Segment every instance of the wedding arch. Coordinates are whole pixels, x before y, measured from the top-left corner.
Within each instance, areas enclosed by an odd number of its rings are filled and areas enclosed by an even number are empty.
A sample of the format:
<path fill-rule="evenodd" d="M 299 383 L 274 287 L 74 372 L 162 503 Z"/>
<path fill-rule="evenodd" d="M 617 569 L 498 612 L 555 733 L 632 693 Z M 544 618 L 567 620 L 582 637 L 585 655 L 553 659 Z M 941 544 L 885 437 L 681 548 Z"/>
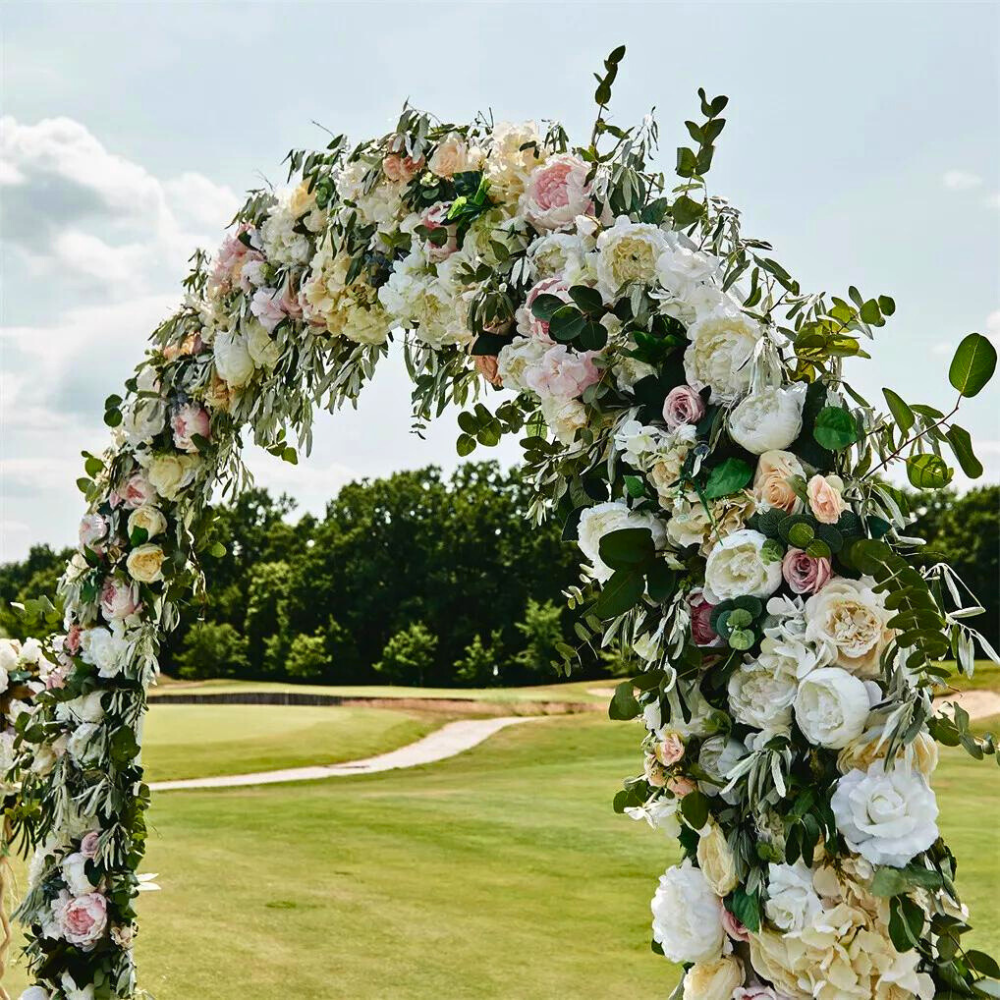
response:
<path fill-rule="evenodd" d="M 949 566 L 913 569 L 909 495 L 881 475 L 899 461 L 916 491 L 944 487 L 954 475 L 947 454 L 972 478 L 983 471 L 954 412 L 993 376 L 997 352 L 977 333 L 963 339 L 948 373 L 956 403 L 947 414 L 884 389 L 888 413 L 879 412 L 844 381 L 843 366 L 895 311 L 891 298 L 805 292 L 762 241 L 743 236 L 740 213 L 706 184 L 728 99 L 700 94 L 700 120 L 685 123 L 691 142 L 677 151 L 674 183 L 650 166 L 658 129 L 651 116 L 633 130 L 612 125 L 606 111 L 624 48 L 614 51 L 598 76 L 596 121 L 588 144 L 574 147 L 560 124 L 447 124 L 407 106 L 392 133 L 353 148 L 339 135 L 323 150 L 288 154 L 290 189 L 251 191 L 214 259 L 195 253 L 182 307 L 154 331 L 151 350 L 104 413 L 114 441 L 102 455 L 86 454 L 80 544 L 62 579 L 57 603 L 40 598 L 21 609 L 38 640 L 2 640 L 5 845 L 35 854 L 18 916 L 28 930 L 29 1000 L 104 1000 L 139 996 L 132 952 L 149 795 L 140 760 L 142 722 L 162 636 L 177 625 L 182 606 L 204 589 L 202 562 L 216 554 L 211 499 L 245 487 L 242 435 L 291 463 L 311 445 L 313 411 L 353 403 L 394 340 L 402 340 L 417 426 L 457 404 L 461 456 L 517 432 L 537 493 L 529 517 L 558 517 L 587 560 L 580 585 L 568 593 L 580 645 L 560 647 L 566 674 L 583 648 L 621 644 L 636 666 L 610 702 L 611 718 L 644 720 L 644 767 L 615 797 L 614 808 L 678 838 L 682 860 L 661 875 L 653 900 L 652 949 L 686 968 L 676 997 L 729 998 L 1000 996 L 997 964 L 960 943 L 968 922 L 954 885 L 954 859 L 936 829 L 937 804 L 929 782 L 939 743 L 994 755 L 994 740 L 975 736 L 961 707 L 937 712 L 931 700 L 950 675 L 942 659 L 971 674 L 976 643 L 996 657 L 966 622 L 976 608 Z"/>

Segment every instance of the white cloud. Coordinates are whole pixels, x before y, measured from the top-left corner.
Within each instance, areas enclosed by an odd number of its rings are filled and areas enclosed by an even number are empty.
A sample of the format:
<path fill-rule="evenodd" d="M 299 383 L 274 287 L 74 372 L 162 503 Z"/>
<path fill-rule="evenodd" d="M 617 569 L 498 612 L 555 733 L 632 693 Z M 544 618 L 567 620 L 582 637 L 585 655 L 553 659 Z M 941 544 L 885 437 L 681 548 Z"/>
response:
<path fill-rule="evenodd" d="M 989 195 L 988 195 L 984 202 L 987 207 L 994 209 L 1000 209 L 1000 192 L 995 192 Z"/>
<path fill-rule="evenodd" d="M 979 175 L 963 170 L 957 169 L 953 169 L 946 172 L 942 177 L 942 184 L 946 189 L 956 191 L 961 191 L 973 189 L 982 185 L 983 179 Z"/>

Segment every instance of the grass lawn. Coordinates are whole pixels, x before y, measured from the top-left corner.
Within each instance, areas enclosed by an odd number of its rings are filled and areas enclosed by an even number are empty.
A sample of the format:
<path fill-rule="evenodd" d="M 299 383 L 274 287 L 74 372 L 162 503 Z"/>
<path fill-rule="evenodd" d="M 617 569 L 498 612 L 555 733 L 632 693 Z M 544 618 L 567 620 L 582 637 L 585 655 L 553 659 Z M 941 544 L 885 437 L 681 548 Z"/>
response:
<path fill-rule="evenodd" d="M 168 704 L 153 705 L 146 719 L 143 740 L 143 758 L 149 779 L 188 778 L 241 773 L 359 759 L 392 750 L 418 739 L 444 723 L 444 719 L 411 712 L 365 708 L 330 706 L 202 705 Z"/>
<path fill-rule="evenodd" d="M 659 872 L 676 857 L 672 843 L 609 808 L 621 777 L 637 769 L 638 728 L 589 715 L 551 718 L 507 729 L 464 755 L 418 769 L 311 783 L 219 792 L 171 792 L 154 796 L 146 871 L 158 872 L 164 891 L 141 899 L 143 930 L 138 947 L 143 983 L 161 1000 L 287 1000 L 424 1000 L 666 997 L 677 971 L 649 951 L 649 901 Z M 970 943 L 995 955 L 1000 949 L 1000 895 L 997 890 L 999 808 L 996 764 L 947 750 L 936 775 L 942 829 L 960 858 L 959 882 L 978 928 Z"/>

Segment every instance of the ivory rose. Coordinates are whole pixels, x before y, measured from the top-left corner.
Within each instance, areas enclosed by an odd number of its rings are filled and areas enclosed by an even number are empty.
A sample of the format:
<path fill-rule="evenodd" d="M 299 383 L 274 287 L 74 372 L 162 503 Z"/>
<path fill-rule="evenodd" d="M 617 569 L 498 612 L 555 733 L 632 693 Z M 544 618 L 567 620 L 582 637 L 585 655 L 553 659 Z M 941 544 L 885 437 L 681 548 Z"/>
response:
<path fill-rule="evenodd" d="M 782 581 L 781 564 L 777 561 L 765 562 L 760 551 L 767 540 L 765 535 L 751 529 L 742 529 L 731 534 L 717 543 L 708 556 L 705 571 L 705 596 L 715 603 L 742 596 L 768 597 L 778 589 Z"/>
<path fill-rule="evenodd" d="M 212 345 L 216 370 L 220 378 L 233 388 L 241 388 L 253 377 L 255 367 L 248 349 L 246 337 L 236 330 L 219 330 Z"/>
<path fill-rule="evenodd" d="M 688 969 L 684 979 L 683 1000 L 731 1000 L 735 989 L 744 982 L 744 974 L 741 962 L 736 957 L 722 957 L 710 962 L 698 962 Z"/>
<path fill-rule="evenodd" d="M 821 475 L 814 475 L 807 484 L 807 494 L 811 511 L 818 521 L 827 524 L 836 524 L 843 512 L 847 509 L 847 505 L 842 498 L 843 482 L 838 476 L 825 477 Z"/>
<path fill-rule="evenodd" d="M 753 493 L 756 500 L 764 506 L 782 509 L 789 513 L 796 512 L 801 506 L 801 502 L 791 485 L 792 477 L 804 478 L 804 470 L 797 457 L 789 452 L 777 450 L 765 452 L 759 457 L 753 485 Z"/>
<path fill-rule="evenodd" d="M 709 821 L 708 831 L 702 830 L 697 847 L 697 857 L 699 867 L 714 892 L 721 897 L 728 895 L 739 883 L 734 855 L 727 842 L 725 834 L 719 825 L 713 821 Z"/>
<path fill-rule="evenodd" d="M 663 418 L 668 428 L 672 430 L 684 424 L 696 424 L 705 413 L 705 404 L 699 393 L 688 385 L 680 385 L 671 389 L 664 400 L 663 409 Z"/>
<path fill-rule="evenodd" d="M 174 445 L 181 451 L 189 453 L 198 453 L 198 446 L 192 439 L 197 436 L 207 440 L 210 436 L 210 419 L 207 410 L 195 403 L 186 403 L 175 408 L 171 418 Z"/>
<path fill-rule="evenodd" d="M 155 506 L 147 504 L 134 509 L 128 519 L 128 530 L 130 537 L 138 530 L 143 530 L 146 536 L 144 540 L 149 541 L 164 532 L 167 526 L 167 521 L 160 509 Z"/>
<path fill-rule="evenodd" d="M 665 957 L 674 962 L 712 962 L 721 956 L 725 938 L 722 922 L 722 902 L 712 889 L 702 872 L 691 864 L 690 860 L 685 860 L 682 864 L 671 867 L 661 877 L 651 905 L 653 916 L 653 938 L 661 945 Z"/>
<path fill-rule="evenodd" d="M 148 466 L 147 473 L 150 484 L 161 497 L 168 500 L 175 500 L 181 491 L 192 483 L 196 475 L 199 463 L 198 456 L 165 454 L 155 456 Z"/>
<path fill-rule="evenodd" d="M 795 594 L 813 594 L 822 589 L 830 579 L 832 573 L 830 560 L 825 557 L 813 557 L 801 549 L 789 548 L 782 561 L 782 573 L 785 581 Z"/>
<path fill-rule="evenodd" d="M 786 932 L 797 932 L 803 930 L 822 909 L 821 900 L 814 888 L 812 872 L 801 859 L 791 864 L 769 864 L 767 885 L 768 897 L 765 907 L 767 918 L 779 929 Z"/>
<path fill-rule="evenodd" d="M 521 211 L 537 229 L 549 231 L 569 229 L 577 216 L 590 214 L 593 210 L 587 179 L 590 166 L 573 154 L 558 154 L 549 158 L 544 164 L 530 174 L 520 205 Z"/>
<path fill-rule="evenodd" d="M 162 548 L 154 543 L 147 543 L 138 546 L 131 551 L 126 561 L 127 570 L 133 579 L 141 583 L 151 583 L 163 580 L 162 567 L 165 556 Z"/>
<path fill-rule="evenodd" d="M 557 396 L 551 396 L 542 399 L 541 410 L 547 426 L 553 432 L 560 443 L 567 446 L 573 444 L 577 431 L 587 425 L 587 415 L 585 407 L 578 399 L 567 399 Z"/>

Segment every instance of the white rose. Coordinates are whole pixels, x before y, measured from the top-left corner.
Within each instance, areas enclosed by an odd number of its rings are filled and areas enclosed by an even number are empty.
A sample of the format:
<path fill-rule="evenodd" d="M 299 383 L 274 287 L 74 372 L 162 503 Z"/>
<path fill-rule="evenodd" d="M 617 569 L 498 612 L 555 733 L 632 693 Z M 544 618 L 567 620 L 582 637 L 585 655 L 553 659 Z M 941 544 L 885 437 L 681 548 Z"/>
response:
<path fill-rule="evenodd" d="M 93 892 L 96 887 L 87 876 L 85 868 L 88 858 L 81 853 L 77 852 L 65 856 L 61 865 L 61 874 L 72 895 L 78 896 Z"/>
<path fill-rule="evenodd" d="M 935 795 L 923 775 L 901 760 L 886 774 L 883 760 L 876 760 L 866 772 L 855 769 L 839 779 L 831 801 L 831 806 L 838 828 L 850 848 L 874 865 L 905 866 L 934 843 L 939 835 L 936 821 L 938 810 Z"/>
<path fill-rule="evenodd" d="M 869 693 L 863 682 L 839 667 L 823 667 L 812 671 L 801 681 L 794 705 L 795 722 L 811 744 L 833 749 L 841 749 L 861 734 L 865 729 L 870 707 Z"/>
<path fill-rule="evenodd" d="M 803 930 L 822 909 L 822 903 L 813 885 L 812 871 L 799 859 L 794 865 L 773 863 L 769 865 L 768 884 L 768 899 L 765 905 L 765 911 L 769 920 L 784 932 L 797 932 Z"/>
<path fill-rule="evenodd" d="M 658 259 L 668 247 L 665 235 L 657 226 L 644 223 L 633 223 L 625 216 L 620 216 L 612 227 L 602 232 L 597 241 L 597 269 L 598 287 L 607 300 L 612 301 L 624 286 L 634 283 L 652 284 L 656 279 Z"/>
<path fill-rule="evenodd" d="M 539 366 L 546 352 L 548 345 L 536 338 L 522 337 L 515 337 L 513 341 L 502 348 L 498 356 L 498 373 L 502 380 L 504 388 L 520 392 L 528 387 L 525 378 L 526 371 Z"/>
<path fill-rule="evenodd" d="M 574 442 L 577 431 L 587 425 L 586 407 L 577 399 L 566 399 L 554 396 L 544 398 L 541 402 L 541 411 L 547 425 L 563 445 L 570 445 Z"/>
<path fill-rule="evenodd" d="M 278 342 L 273 340 L 267 329 L 258 320 L 245 323 L 246 349 L 254 365 L 261 368 L 270 369 L 274 367 L 280 356 L 280 348 Z"/>
<path fill-rule="evenodd" d="M 732 1000 L 734 991 L 744 983 L 744 973 L 742 964 L 736 957 L 722 957 L 710 962 L 698 962 L 688 969 L 684 978 L 683 1000 Z"/>
<path fill-rule="evenodd" d="M 254 361 L 249 352 L 247 339 L 244 335 L 233 330 L 220 330 L 216 335 L 213 345 L 213 354 L 217 373 L 230 387 L 237 388 L 244 386 L 253 376 L 255 369 Z"/>
<path fill-rule="evenodd" d="M 601 582 L 608 580 L 614 572 L 600 558 L 599 550 L 600 540 L 604 535 L 626 528 L 649 528 L 657 549 L 664 547 L 666 536 L 664 526 L 658 519 L 649 513 L 632 511 L 624 501 L 610 501 L 588 508 L 581 514 L 578 531 L 578 545 L 594 569 L 594 576 Z"/>
<path fill-rule="evenodd" d="M 685 351 L 684 364 L 687 383 L 698 391 L 710 387 L 712 402 L 732 402 L 748 390 L 751 382 L 753 356 L 763 331 L 759 323 L 741 312 L 723 307 L 698 320 L 689 327 L 687 333 L 690 343 Z"/>
<path fill-rule="evenodd" d="M 781 560 L 765 562 L 760 552 L 767 540 L 765 535 L 750 529 L 742 529 L 727 536 L 715 545 L 708 557 L 705 570 L 706 597 L 712 604 L 742 596 L 768 597 L 780 587 L 782 582 Z"/>
<path fill-rule="evenodd" d="M 863 677 L 878 676 L 880 656 L 890 638 L 888 622 L 893 614 L 884 607 L 883 599 L 873 591 L 871 578 L 860 579 L 838 578 L 829 582 L 816 594 L 809 598 L 805 605 L 806 639 L 818 644 L 825 643 L 832 645 L 837 651 L 837 662 L 846 669 Z"/>
<path fill-rule="evenodd" d="M 726 937 L 722 922 L 722 901 L 714 892 L 702 872 L 686 860 L 681 865 L 671 867 L 659 878 L 659 885 L 651 904 L 653 916 L 653 937 L 661 946 L 666 958 L 677 963 L 714 961 L 720 957 Z"/>
<path fill-rule="evenodd" d="M 162 548 L 154 543 L 147 543 L 138 546 L 131 550 L 126 561 L 126 567 L 131 577 L 139 583 L 153 583 L 163 579 L 162 566 L 165 556 Z"/>
<path fill-rule="evenodd" d="M 736 888 L 738 881 L 735 859 L 724 832 L 717 823 L 710 821 L 708 831 L 702 830 L 697 849 L 698 865 L 715 894 L 721 897 L 726 895 Z"/>
<path fill-rule="evenodd" d="M 756 662 L 741 665 L 731 676 L 728 685 L 731 711 L 736 720 L 753 728 L 774 733 L 787 730 L 791 723 L 792 709 L 798 690 L 797 662 L 775 651 L 775 640 L 765 637 L 760 655 Z"/>
<path fill-rule="evenodd" d="M 21 651 L 20 643 L 16 639 L 12 639 L 5 637 L 0 637 L 0 667 L 8 671 L 16 668 L 20 659 Z"/>
<path fill-rule="evenodd" d="M 164 399 L 144 397 L 135 399 L 124 409 L 121 427 L 129 444 L 133 446 L 149 442 L 165 428 L 167 417 L 167 408 Z"/>
<path fill-rule="evenodd" d="M 770 387 L 751 394 L 738 404 L 728 417 L 729 432 L 732 439 L 743 448 L 757 456 L 770 451 L 785 449 L 798 438 L 802 428 L 802 416 L 805 394 L 800 385 L 787 388 Z"/>
<path fill-rule="evenodd" d="M 146 531 L 146 541 L 150 540 L 165 531 L 167 524 L 166 518 L 158 508 L 152 505 L 142 505 L 131 512 L 128 519 L 128 532 L 130 536 L 140 529 Z"/>
<path fill-rule="evenodd" d="M 109 678 L 119 675 L 127 659 L 129 643 L 120 632 L 113 632 L 101 626 L 83 630 L 80 637 L 81 656 L 84 662 L 97 667 L 100 676 Z"/>
<path fill-rule="evenodd" d="M 148 481 L 158 495 L 168 500 L 175 500 L 182 489 L 191 484 L 196 476 L 200 460 L 197 455 L 164 454 L 155 456 L 149 463 L 147 471 Z"/>

